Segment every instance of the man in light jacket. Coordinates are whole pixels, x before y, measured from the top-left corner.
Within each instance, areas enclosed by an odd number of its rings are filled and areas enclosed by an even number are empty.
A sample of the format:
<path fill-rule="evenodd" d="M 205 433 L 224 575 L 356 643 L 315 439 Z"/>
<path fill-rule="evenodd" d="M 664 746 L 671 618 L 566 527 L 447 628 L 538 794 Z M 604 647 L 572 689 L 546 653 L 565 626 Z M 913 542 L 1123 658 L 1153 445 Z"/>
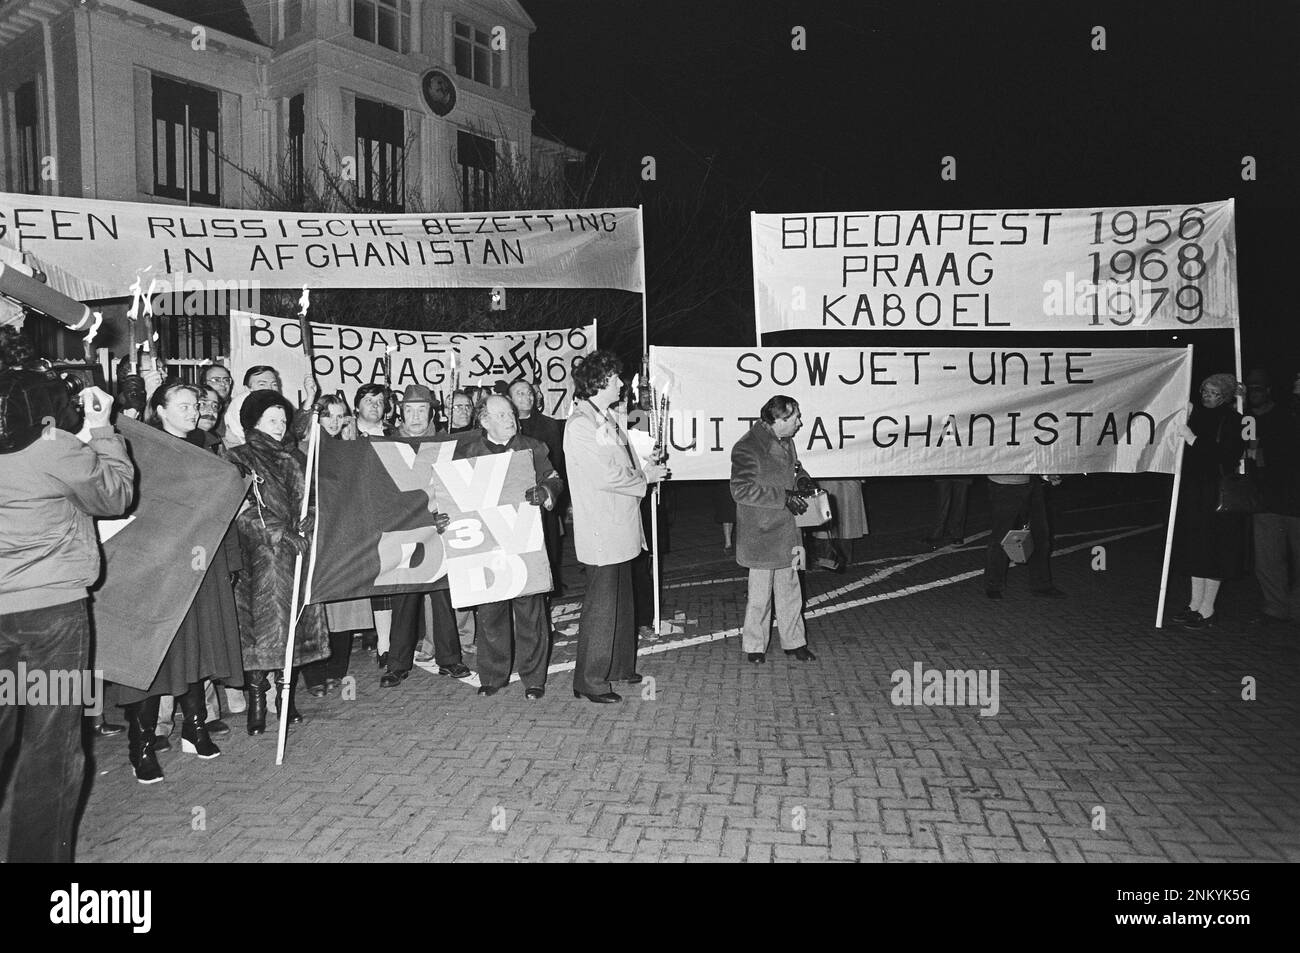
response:
<path fill-rule="evenodd" d="M 15 367 L 4 336 L 0 336 L 0 673 L 43 672 L 51 688 L 73 676 L 84 687 L 90 636 L 86 592 L 101 572 L 98 541 L 92 517 L 119 517 L 132 502 L 134 470 L 124 442 L 108 421 L 112 398 L 94 386 L 81 393 L 85 411 L 84 425 L 76 436 L 71 432 L 81 424 L 62 380 Z M 84 699 L 62 697 L 35 699 L 0 697 L 0 762 L 15 742 L 20 746 L 14 773 L 9 856 L 10 862 L 69 862 L 72 858 L 73 823 L 85 772 L 80 729 Z M 26 681 L 16 686 L 25 697 Z"/>
<path fill-rule="evenodd" d="M 737 505 L 736 554 L 738 564 L 749 569 L 748 598 L 742 640 L 749 662 L 765 663 L 774 601 L 780 642 L 787 655 L 805 662 L 816 658 L 807 647 L 798 567 L 803 545 L 796 517 L 808 508 L 803 496 L 816 490 L 816 483 L 802 470 L 792 439 L 802 425 L 800 407 L 793 398 L 778 394 L 767 401 L 761 409 L 760 420 L 733 446 L 730 490 Z"/>
<path fill-rule="evenodd" d="M 574 539 L 577 558 L 585 567 L 587 585 L 579 627 L 577 659 L 574 676 L 574 695 L 596 703 L 618 703 L 622 698 L 612 690 L 611 681 L 638 683 L 643 679 L 635 670 L 636 647 L 631 570 L 631 562 L 645 547 L 639 505 L 649 485 L 668 477 L 667 467 L 655 462 L 643 468 L 628 442 L 627 434 L 609 411 L 622 392 L 621 361 L 612 352 L 599 350 L 587 356 L 573 371 L 576 406 L 566 425 L 563 446 L 574 516 Z"/>

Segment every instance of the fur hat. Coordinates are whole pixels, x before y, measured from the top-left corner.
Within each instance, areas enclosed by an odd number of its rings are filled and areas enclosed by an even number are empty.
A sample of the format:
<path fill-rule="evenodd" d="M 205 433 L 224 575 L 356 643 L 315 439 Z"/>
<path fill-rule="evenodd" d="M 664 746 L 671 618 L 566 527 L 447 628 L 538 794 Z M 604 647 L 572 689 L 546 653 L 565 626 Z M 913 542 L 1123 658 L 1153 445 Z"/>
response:
<path fill-rule="evenodd" d="M 239 414 L 240 424 L 246 433 L 253 430 L 266 411 L 272 407 L 280 407 L 284 410 L 287 424 L 292 425 L 294 409 L 289 401 L 275 390 L 259 390 L 249 393 L 243 402 Z"/>

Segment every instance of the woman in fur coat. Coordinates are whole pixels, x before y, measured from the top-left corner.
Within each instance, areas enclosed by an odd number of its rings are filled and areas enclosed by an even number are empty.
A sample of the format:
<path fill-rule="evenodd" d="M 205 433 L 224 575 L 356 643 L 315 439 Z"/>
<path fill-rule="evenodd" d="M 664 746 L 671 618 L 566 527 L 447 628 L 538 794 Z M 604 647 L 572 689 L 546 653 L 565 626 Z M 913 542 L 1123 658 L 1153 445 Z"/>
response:
<path fill-rule="evenodd" d="M 297 449 L 290 428 L 294 411 L 288 401 L 273 389 L 252 392 L 241 406 L 240 417 L 248 442 L 228 451 L 228 459 L 254 477 L 247 506 L 236 518 L 244 564 L 235 590 L 248 695 L 247 733 L 254 735 L 264 732 L 266 716 L 267 673 L 274 670 L 278 685 L 282 679 L 296 555 L 308 552 L 312 512 L 301 526 L 299 516 L 306 486 L 304 454 Z M 293 661 L 294 668 L 328 657 L 330 651 L 324 607 L 316 603 L 303 608 L 296 628 Z M 289 722 L 301 723 L 291 688 L 288 703 Z"/>

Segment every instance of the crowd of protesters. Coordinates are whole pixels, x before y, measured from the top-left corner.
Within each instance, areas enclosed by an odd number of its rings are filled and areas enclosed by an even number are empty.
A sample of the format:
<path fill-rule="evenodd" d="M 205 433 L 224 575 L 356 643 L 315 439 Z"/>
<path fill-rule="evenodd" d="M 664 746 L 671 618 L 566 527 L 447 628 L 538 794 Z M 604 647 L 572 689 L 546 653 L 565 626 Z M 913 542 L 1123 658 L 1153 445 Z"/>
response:
<path fill-rule="evenodd" d="M 617 685 L 640 683 L 636 660 L 649 608 L 639 573 L 647 539 L 645 501 L 654 484 L 671 476 L 663 454 L 641 459 L 629 440 L 623 415 L 627 393 L 620 360 L 609 351 L 595 351 L 574 367 L 575 400 L 567 422 L 542 414 L 534 384 L 525 380 L 455 390 L 445 404 L 419 383 L 397 392 L 369 383 L 352 394 L 318 394 L 313 380 L 303 381 L 301 403 L 288 398 L 275 367 L 250 367 L 238 382 L 223 364 L 207 365 L 193 384 L 155 372 L 119 375 L 115 397 L 93 386 L 74 396 L 58 378 L 37 368 L 13 333 L 0 338 L 0 667 L 87 668 L 92 632 L 87 596 L 101 569 L 93 519 L 122 516 L 132 506 L 134 469 L 112 416 L 132 417 L 239 469 L 252 483 L 149 687 L 114 686 L 112 700 L 123 710 L 131 770 L 142 785 L 164 779 L 156 753 L 169 747 L 174 709 L 179 711 L 181 749 L 204 760 L 222 754 L 214 739 L 230 734 L 223 715 L 243 713 L 248 735 L 265 733 L 273 701 L 298 725 L 297 682 L 317 697 L 341 690 L 357 639 L 374 654 L 380 687 L 398 690 L 419 661 L 454 679 L 473 675 L 465 659 L 474 655 L 482 696 L 496 695 L 517 671 L 529 701 L 544 696 L 551 641 L 550 599 L 562 591 L 561 536 L 569 532 L 585 578 L 573 689 L 575 697 L 599 704 L 618 703 Z M 519 502 L 539 507 L 554 590 L 466 609 L 453 609 L 447 588 L 304 606 L 295 621 L 291 683 L 282 682 L 297 560 L 310 549 L 314 515 L 304 453 L 313 417 L 324 440 L 414 439 L 456 441 L 458 458 L 516 450 L 531 452 L 535 481 Z M 1201 384 L 1198 403 L 1171 436 L 1184 456 L 1173 565 L 1191 581 L 1188 605 L 1173 621 L 1191 630 L 1215 626 L 1218 587 L 1254 566 L 1265 599 L 1257 621 L 1268 625 L 1300 622 L 1300 378 L 1282 395 L 1263 372 L 1252 372 L 1243 391 L 1231 375 L 1215 374 Z M 764 663 L 774 618 L 785 654 L 801 662 L 816 661 L 805 632 L 800 571 L 814 566 L 841 573 L 853 558 L 852 542 L 867 532 L 861 480 L 814 480 L 798 459 L 801 406 L 789 396 L 774 395 L 762 405 L 756 425 L 733 447 L 731 479 L 713 498 L 727 553 L 749 571 L 742 649 L 750 662 Z M 18 739 L 22 747 L 14 785 L 11 860 L 68 859 L 82 768 L 79 712 L 55 705 L 27 712 L 20 725 L 13 708 L 0 706 L 0 756 Z M 1025 525 L 1032 541 L 1028 583 L 1039 596 L 1064 596 L 1052 583 L 1046 495 L 1059 478 L 1038 474 L 988 475 L 992 524 L 983 583 L 990 598 L 1001 598 L 1007 575 L 1006 531 Z M 931 548 L 962 543 L 970 476 L 939 480 L 937 523 L 924 544 Z M 1224 511 L 1222 479 L 1243 467 L 1263 498 L 1254 514 Z M 817 493 L 826 492 L 836 518 L 805 536 L 799 519 Z M 1254 426 L 1246 428 L 1232 401 L 1245 392 Z M 124 729 L 105 718 L 92 731 L 108 736 Z"/>

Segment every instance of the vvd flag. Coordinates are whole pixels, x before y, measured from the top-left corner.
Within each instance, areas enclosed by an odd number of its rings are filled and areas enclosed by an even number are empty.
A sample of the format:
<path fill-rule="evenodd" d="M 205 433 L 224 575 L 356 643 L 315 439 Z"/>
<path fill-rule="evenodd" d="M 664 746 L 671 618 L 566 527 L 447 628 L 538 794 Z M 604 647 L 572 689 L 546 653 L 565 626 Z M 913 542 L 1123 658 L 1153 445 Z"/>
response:
<path fill-rule="evenodd" d="M 382 439 L 350 441 L 324 440 L 320 443 L 317 545 L 308 601 L 319 602 L 449 587 L 454 607 L 472 606 L 551 590 L 551 576 L 544 543 L 540 509 L 524 501 L 525 491 L 535 483 L 534 465 L 526 454 L 512 452 L 465 458 L 459 440 L 445 436 L 428 440 Z M 436 514 L 446 513 L 451 520 L 443 535 L 436 531 Z"/>

